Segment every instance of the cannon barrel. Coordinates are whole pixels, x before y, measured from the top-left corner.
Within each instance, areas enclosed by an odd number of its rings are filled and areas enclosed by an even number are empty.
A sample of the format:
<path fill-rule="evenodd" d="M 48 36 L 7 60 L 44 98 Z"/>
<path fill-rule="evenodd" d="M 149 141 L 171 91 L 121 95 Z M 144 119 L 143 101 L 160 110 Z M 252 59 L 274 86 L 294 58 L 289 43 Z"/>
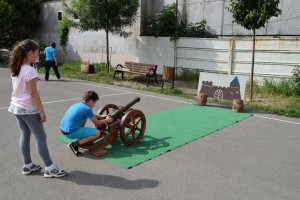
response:
<path fill-rule="evenodd" d="M 136 98 L 132 101 L 123 107 L 119 107 L 119 109 L 115 111 L 115 112 L 110 115 L 110 116 L 113 120 L 113 122 L 122 114 L 130 108 L 136 103 L 140 101 L 140 98 L 138 97 Z"/>

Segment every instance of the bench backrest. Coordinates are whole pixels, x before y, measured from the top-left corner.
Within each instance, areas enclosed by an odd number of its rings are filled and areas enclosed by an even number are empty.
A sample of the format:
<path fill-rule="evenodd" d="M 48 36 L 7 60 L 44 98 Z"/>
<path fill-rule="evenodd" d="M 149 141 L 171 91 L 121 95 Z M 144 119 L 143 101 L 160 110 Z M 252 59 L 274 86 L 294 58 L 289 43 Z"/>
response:
<path fill-rule="evenodd" d="M 157 69 L 157 65 L 153 64 L 140 63 L 132 62 L 125 62 L 124 67 L 130 70 L 131 71 L 142 73 L 146 73 L 149 72 L 149 69 L 153 69 L 155 72 Z"/>

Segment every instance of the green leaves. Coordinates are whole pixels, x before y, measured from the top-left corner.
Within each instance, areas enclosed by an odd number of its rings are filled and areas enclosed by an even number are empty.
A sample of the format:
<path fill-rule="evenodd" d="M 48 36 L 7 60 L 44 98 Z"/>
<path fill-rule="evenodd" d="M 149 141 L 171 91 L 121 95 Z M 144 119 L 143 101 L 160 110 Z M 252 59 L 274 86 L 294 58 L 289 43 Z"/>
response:
<path fill-rule="evenodd" d="M 186 26 L 185 27 L 182 23 L 181 25 L 176 18 L 176 4 L 174 3 L 163 7 L 165 8 L 161 11 L 155 16 L 148 16 L 147 27 L 150 35 L 157 37 L 162 36 L 170 36 L 171 40 L 175 40 L 179 37 L 206 37 L 210 38 L 215 37 L 214 35 L 207 30 L 207 25 L 206 27 L 207 21 L 205 20 L 201 20 L 203 21 L 195 23 L 190 23 Z"/>
<path fill-rule="evenodd" d="M 95 31 L 104 30 L 113 34 L 117 34 L 123 37 L 127 37 L 131 33 L 124 31 L 124 27 L 132 26 L 136 21 L 137 17 L 137 13 L 139 5 L 139 0 L 71 0 L 69 5 L 63 2 L 64 10 L 67 14 L 67 18 L 71 20 L 74 13 L 78 16 L 79 20 L 75 23 L 71 23 L 72 27 L 76 26 L 78 28 L 82 31 Z M 62 1 L 65 2 L 65 0 Z"/>
<path fill-rule="evenodd" d="M 1 29 L 0 34 L 0 48 L 6 48 L 10 49 L 17 41 L 28 38 L 38 25 L 39 24 L 40 2 L 39 0 L 20 0 L 16 1 L 6 0 L 0 0 L 0 25 Z"/>
<path fill-rule="evenodd" d="M 161 36 L 171 36 L 175 35 L 176 31 L 176 27 L 179 26 L 179 25 L 176 18 L 176 4 L 174 3 L 166 6 L 165 7 L 165 8 L 154 17 L 150 16 L 148 19 L 148 27 L 150 35 L 152 35 L 156 37 Z"/>
<path fill-rule="evenodd" d="M 249 30 L 260 29 L 258 28 L 264 27 L 266 23 L 270 18 L 274 16 L 276 17 L 281 14 L 281 9 L 280 11 L 279 6 L 280 0 L 254 0 L 256 1 L 250 0 L 230 0 L 230 4 L 227 8 L 232 14 L 235 22 L 240 25 Z"/>

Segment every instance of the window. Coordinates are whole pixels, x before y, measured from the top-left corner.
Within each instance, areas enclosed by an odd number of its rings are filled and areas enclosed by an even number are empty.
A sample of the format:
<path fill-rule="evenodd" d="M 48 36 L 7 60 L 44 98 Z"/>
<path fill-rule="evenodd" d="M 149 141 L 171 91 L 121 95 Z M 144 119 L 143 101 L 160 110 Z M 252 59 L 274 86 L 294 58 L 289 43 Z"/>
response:
<path fill-rule="evenodd" d="M 58 11 L 58 21 L 62 21 L 62 11 Z"/>

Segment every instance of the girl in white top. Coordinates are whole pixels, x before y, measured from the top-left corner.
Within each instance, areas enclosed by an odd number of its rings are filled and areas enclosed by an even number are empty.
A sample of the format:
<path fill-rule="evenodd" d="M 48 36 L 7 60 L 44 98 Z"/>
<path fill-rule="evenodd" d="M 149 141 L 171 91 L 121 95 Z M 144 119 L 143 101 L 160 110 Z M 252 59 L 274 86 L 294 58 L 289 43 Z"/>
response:
<path fill-rule="evenodd" d="M 9 64 L 12 80 L 13 90 L 11 98 L 11 103 L 8 111 L 15 114 L 20 131 L 20 138 L 19 145 L 24 163 L 22 174 L 26 175 L 41 168 L 41 166 L 37 164 L 33 164 L 31 160 L 30 149 L 30 137 L 32 132 L 35 137 L 38 151 L 45 164 L 45 168 L 44 177 L 60 177 L 65 176 L 67 172 L 58 168 L 51 160 L 48 149 L 46 139 L 46 134 L 42 123 L 46 121 L 46 116 L 39 94 L 39 87 L 37 83 L 38 75 L 37 71 L 29 65 L 37 59 L 39 51 L 39 46 L 34 40 L 23 40 L 16 45 L 13 49 Z"/>

